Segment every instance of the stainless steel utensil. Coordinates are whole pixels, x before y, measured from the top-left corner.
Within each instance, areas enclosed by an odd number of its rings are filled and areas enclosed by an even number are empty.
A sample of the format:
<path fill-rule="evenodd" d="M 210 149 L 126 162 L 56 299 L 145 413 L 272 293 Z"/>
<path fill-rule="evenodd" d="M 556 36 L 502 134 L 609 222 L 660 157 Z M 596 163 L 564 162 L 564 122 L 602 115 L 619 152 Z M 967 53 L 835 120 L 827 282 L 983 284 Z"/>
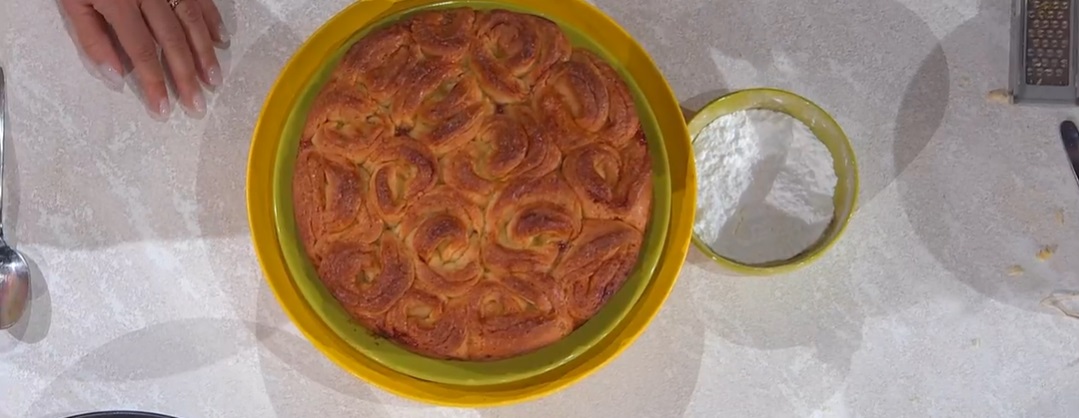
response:
<path fill-rule="evenodd" d="M 0 66 L 0 329 L 8 328 L 17 323 L 23 314 L 28 300 L 30 291 L 30 268 L 22 255 L 7 244 L 4 240 L 2 211 L 3 207 L 3 149 L 6 142 L 6 87 L 4 69 Z"/>
<path fill-rule="evenodd" d="M 1077 74 L 1079 70 L 1079 62 L 1075 55 L 1075 46 L 1079 39 L 1079 0 L 1012 0 L 1014 7 L 1011 26 L 1012 34 L 1009 84 L 1011 97 L 1015 104 L 1050 104 L 1074 106 L 1079 105 Z"/>

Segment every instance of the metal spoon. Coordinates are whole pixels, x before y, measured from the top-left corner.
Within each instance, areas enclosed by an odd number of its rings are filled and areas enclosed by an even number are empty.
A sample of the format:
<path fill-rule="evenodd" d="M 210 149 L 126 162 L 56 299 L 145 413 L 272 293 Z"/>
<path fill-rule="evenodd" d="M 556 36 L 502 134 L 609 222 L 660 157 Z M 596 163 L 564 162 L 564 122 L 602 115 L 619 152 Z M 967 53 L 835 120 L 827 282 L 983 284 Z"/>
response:
<path fill-rule="evenodd" d="M 6 115 L 6 88 L 3 68 L 0 66 L 0 329 L 9 328 L 19 321 L 24 312 L 30 291 L 30 269 L 24 257 L 18 252 L 9 246 L 4 240 L 2 216 L 3 200 L 3 148 L 6 141 L 5 119 Z"/>

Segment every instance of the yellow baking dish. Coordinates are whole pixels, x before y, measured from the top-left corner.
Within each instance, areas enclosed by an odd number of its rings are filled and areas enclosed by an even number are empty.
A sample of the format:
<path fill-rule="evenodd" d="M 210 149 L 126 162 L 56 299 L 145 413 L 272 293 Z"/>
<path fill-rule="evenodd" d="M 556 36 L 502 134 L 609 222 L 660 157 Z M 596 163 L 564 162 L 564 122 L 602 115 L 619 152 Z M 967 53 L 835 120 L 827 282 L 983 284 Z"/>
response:
<path fill-rule="evenodd" d="M 640 88 L 640 92 L 651 106 L 666 145 L 671 178 L 670 219 L 667 236 L 654 276 L 637 302 L 608 334 L 585 352 L 570 361 L 544 373 L 523 379 L 489 385 L 453 385 L 418 379 L 388 368 L 359 352 L 326 324 L 304 298 L 287 267 L 275 225 L 273 177 L 282 133 L 289 115 L 310 80 L 345 42 L 364 27 L 400 12 L 434 4 L 469 5 L 469 1 L 391 0 L 369 0 L 353 4 L 326 23 L 302 46 L 285 67 L 267 98 L 255 130 L 249 159 L 247 188 L 249 219 L 256 251 L 270 285 L 287 314 L 315 346 L 340 366 L 372 384 L 402 396 L 429 403 L 463 406 L 501 405 L 535 398 L 558 390 L 590 374 L 612 359 L 640 334 L 667 297 L 676 279 L 688 247 L 693 216 L 695 182 L 688 134 L 673 93 L 652 61 L 624 30 L 592 6 L 579 1 L 505 0 L 497 2 L 509 8 L 546 16 L 596 42 L 618 66 L 622 67 Z"/>

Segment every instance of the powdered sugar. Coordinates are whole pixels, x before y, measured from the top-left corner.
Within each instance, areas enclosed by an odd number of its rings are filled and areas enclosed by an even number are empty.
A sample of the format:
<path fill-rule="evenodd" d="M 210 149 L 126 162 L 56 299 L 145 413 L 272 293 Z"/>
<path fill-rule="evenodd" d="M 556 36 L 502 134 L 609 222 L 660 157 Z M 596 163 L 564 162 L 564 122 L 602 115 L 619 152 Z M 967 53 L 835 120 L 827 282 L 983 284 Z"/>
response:
<path fill-rule="evenodd" d="M 811 247 L 822 235 L 832 221 L 834 210 L 833 198 L 837 181 L 831 154 L 806 125 L 786 114 L 767 110 L 754 109 L 733 113 L 717 119 L 702 130 L 694 140 L 695 161 L 698 175 L 697 212 L 694 232 L 721 256 L 746 264 L 760 264 L 789 259 Z"/>

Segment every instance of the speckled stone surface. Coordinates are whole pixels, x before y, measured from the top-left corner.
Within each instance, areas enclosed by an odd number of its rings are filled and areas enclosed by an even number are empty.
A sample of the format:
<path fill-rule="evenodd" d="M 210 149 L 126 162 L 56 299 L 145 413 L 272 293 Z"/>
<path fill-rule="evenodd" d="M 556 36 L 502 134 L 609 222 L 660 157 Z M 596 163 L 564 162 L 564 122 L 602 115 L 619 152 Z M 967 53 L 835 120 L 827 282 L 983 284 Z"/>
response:
<path fill-rule="evenodd" d="M 34 301 L 26 321 L 0 335 L 0 418 L 57 417 L 98 409 L 139 408 L 186 417 L 682 417 L 1075 417 L 1079 408 L 1079 322 L 1038 304 L 1053 290 L 1079 290 L 1079 194 L 1057 136 L 1057 124 L 1076 110 L 1024 108 L 986 103 L 985 92 L 1006 85 L 1009 8 L 998 0 L 753 0 L 734 2 L 699 0 L 597 0 L 597 4 L 625 26 L 652 53 L 687 108 L 697 108 L 723 92 L 753 86 L 777 86 L 802 94 L 832 112 L 852 139 L 862 167 L 861 206 L 843 240 L 820 262 L 795 274 L 767 279 L 723 277 L 698 253 L 692 251 L 669 303 L 643 337 L 603 371 L 564 392 L 525 405 L 483 411 L 431 408 L 394 397 L 351 377 L 320 356 L 286 319 L 262 280 L 249 240 L 242 192 L 248 141 L 262 98 L 288 55 L 319 25 L 348 1 L 218 0 L 235 35 L 224 57 L 226 84 L 210 98 L 210 113 L 201 121 L 174 114 L 169 123 L 152 122 L 129 91 L 113 93 L 84 70 L 51 0 L 1 0 L 0 5 L 0 61 L 9 75 L 11 129 L 8 234 L 35 264 Z M 1056 257 L 1043 263 L 1033 257 L 1041 245 L 1059 245 Z M 1006 270 L 1021 264 L 1027 273 L 1013 278 Z"/>

